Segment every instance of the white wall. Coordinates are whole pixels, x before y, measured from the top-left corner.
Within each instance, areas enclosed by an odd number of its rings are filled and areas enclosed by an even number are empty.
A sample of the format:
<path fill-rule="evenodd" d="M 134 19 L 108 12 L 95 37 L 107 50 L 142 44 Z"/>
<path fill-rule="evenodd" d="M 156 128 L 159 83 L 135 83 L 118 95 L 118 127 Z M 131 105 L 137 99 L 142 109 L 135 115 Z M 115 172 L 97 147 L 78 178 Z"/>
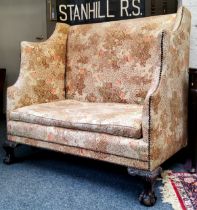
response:
<path fill-rule="evenodd" d="M 20 41 L 36 41 L 35 37 L 43 35 L 46 38 L 46 0 L 0 0 L 0 67 L 6 68 L 7 72 L 7 80 L 8 86 L 13 84 L 16 80 L 18 76 L 19 72 L 20 64 Z"/>
<path fill-rule="evenodd" d="M 183 5 L 187 7 L 190 11 L 192 15 L 192 25 L 191 38 L 191 42 L 190 49 L 191 47 L 190 58 L 190 67 L 195 68 L 197 68 L 197 0 L 183 0 Z"/>

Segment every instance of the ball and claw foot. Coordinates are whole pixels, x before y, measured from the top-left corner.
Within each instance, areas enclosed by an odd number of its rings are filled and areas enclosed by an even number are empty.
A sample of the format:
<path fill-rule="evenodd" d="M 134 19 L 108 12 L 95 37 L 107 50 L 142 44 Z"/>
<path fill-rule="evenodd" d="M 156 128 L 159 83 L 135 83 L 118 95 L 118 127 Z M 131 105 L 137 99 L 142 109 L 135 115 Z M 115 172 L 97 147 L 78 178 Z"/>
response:
<path fill-rule="evenodd" d="M 140 203 L 146 206 L 154 206 L 155 202 L 156 204 L 157 197 L 156 197 L 154 192 L 146 192 L 144 191 L 140 194 L 139 199 Z"/>
<path fill-rule="evenodd" d="M 19 145 L 18 144 L 13 142 L 7 141 L 5 141 L 3 147 L 5 151 L 6 155 L 5 153 L 5 158 L 3 159 L 3 163 L 9 165 L 16 162 L 15 154 L 14 152 L 15 148 Z"/>
<path fill-rule="evenodd" d="M 152 171 L 147 171 L 138 169 L 130 168 L 129 166 L 128 171 L 128 173 L 133 176 L 137 176 L 136 175 L 141 177 L 144 183 L 144 191 L 140 194 L 139 199 L 140 203 L 145 206 L 149 207 L 154 206 L 157 200 L 157 198 L 154 192 L 154 184 L 156 181 L 157 177 L 161 175 L 162 170 L 161 167 L 159 167 Z"/>

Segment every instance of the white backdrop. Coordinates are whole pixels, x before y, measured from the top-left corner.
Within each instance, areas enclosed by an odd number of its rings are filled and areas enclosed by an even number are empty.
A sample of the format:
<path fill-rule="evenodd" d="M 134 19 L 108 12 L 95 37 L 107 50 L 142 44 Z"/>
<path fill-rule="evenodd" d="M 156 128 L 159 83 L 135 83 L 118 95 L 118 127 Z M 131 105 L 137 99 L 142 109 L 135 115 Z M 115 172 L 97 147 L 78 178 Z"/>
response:
<path fill-rule="evenodd" d="M 192 25 L 191 38 L 191 42 L 190 49 L 191 47 L 190 58 L 190 67 L 195 68 L 197 68 L 197 0 L 184 0 L 182 1 L 184 6 L 185 6 L 189 9 L 192 14 Z"/>

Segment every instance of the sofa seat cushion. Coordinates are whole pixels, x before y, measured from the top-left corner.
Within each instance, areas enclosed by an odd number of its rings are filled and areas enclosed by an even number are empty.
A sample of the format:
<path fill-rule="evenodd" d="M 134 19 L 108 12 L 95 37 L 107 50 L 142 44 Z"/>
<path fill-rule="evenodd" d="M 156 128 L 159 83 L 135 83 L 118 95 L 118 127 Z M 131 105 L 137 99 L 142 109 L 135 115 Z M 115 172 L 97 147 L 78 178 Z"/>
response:
<path fill-rule="evenodd" d="M 62 101 L 51 102 L 49 103 L 37 104 L 20 108 L 15 110 L 10 113 L 10 120 L 43 125 L 57 127 L 82 130 L 92 132 L 105 133 L 113 135 L 134 138 L 142 138 L 142 106 L 140 105 L 129 104 L 109 103 L 98 103 L 82 102 L 74 100 L 64 100 Z"/>

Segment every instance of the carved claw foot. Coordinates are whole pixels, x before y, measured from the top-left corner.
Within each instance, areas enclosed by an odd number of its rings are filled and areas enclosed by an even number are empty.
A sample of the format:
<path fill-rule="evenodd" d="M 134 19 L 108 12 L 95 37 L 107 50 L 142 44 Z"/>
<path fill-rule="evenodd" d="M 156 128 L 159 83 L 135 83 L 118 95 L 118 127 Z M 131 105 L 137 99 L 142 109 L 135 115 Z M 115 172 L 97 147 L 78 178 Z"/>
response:
<path fill-rule="evenodd" d="M 157 198 L 154 192 L 147 192 L 143 191 L 140 195 L 139 198 L 140 203 L 146 206 L 153 206 L 156 202 Z"/>
<path fill-rule="evenodd" d="M 133 176 L 139 176 L 143 179 L 144 183 L 144 190 L 139 197 L 139 199 L 140 203 L 146 206 L 153 206 L 156 202 L 157 198 L 154 192 L 154 185 L 157 178 L 161 173 L 162 169 L 160 167 L 152 171 L 146 171 L 130 168 L 128 168 L 128 173 Z"/>
<path fill-rule="evenodd" d="M 6 153 L 4 160 L 3 158 L 3 163 L 9 165 L 15 162 L 16 162 L 16 160 L 15 156 L 14 151 L 17 146 L 17 144 L 13 142 L 7 141 L 6 141 L 3 146 L 4 149 Z"/>

